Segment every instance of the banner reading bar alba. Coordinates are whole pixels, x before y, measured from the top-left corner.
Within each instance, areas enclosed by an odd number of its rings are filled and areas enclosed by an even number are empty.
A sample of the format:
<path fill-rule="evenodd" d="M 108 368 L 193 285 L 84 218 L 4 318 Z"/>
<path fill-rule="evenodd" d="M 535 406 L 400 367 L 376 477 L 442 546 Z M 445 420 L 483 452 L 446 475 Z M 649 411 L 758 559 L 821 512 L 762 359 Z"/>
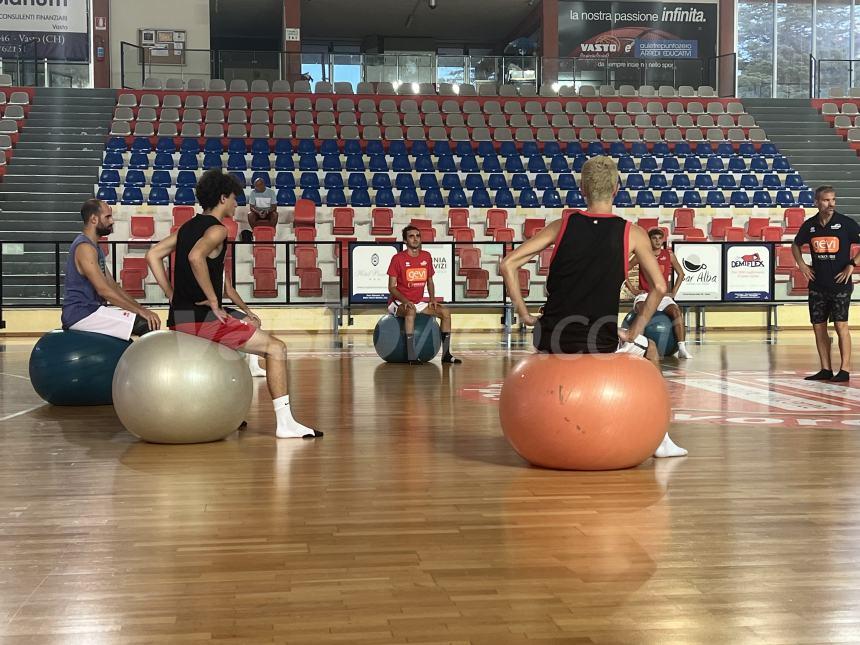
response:
<path fill-rule="evenodd" d="M 87 14 L 88 0 L 0 0 L 0 56 L 5 57 L 33 56 L 35 46 L 35 59 L 89 61 Z"/>

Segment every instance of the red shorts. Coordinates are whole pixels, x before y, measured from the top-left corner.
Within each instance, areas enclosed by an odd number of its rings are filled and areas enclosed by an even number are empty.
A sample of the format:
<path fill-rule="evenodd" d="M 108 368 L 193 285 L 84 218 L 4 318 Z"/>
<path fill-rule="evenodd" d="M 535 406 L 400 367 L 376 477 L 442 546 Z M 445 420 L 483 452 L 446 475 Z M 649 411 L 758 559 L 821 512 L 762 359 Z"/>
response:
<path fill-rule="evenodd" d="M 245 345 L 256 332 L 256 327 L 242 320 L 229 316 L 225 322 L 218 321 L 198 323 L 184 323 L 173 326 L 171 330 L 196 336 L 225 346 L 235 350 Z"/>

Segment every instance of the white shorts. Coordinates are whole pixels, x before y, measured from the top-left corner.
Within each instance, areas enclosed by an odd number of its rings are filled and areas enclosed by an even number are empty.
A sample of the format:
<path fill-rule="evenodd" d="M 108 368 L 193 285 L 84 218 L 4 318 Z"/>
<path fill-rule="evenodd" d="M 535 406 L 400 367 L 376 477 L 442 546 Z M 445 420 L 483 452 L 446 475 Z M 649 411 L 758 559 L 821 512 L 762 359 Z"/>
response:
<path fill-rule="evenodd" d="M 630 354 L 635 356 L 644 357 L 648 347 L 648 339 L 643 335 L 639 335 L 637 338 L 629 342 L 623 342 L 619 341 L 619 346 L 615 353 L 622 354 Z"/>
<path fill-rule="evenodd" d="M 128 311 L 113 307 L 100 306 L 96 311 L 73 325 L 69 329 L 79 331 L 98 333 L 118 338 L 122 340 L 129 340 L 135 323 L 136 315 Z"/>
<path fill-rule="evenodd" d="M 670 297 L 664 296 L 657 307 L 657 311 L 660 312 L 664 311 L 667 307 L 678 304 Z M 634 307 L 638 304 L 645 301 L 647 297 L 648 293 L 643 293 L 636 296 L 633 303 Z"/>
<path fill-rule="evenodd" d="M 425 302 L 419 302 L 415 303 L 416 313 L 422 313 L 428 307 L 429 303 Z M 397 310 L 401 303 L 394 301 L 389 304 L 388 308 L 388 312 L 393 315 L 395 315 Z"/>

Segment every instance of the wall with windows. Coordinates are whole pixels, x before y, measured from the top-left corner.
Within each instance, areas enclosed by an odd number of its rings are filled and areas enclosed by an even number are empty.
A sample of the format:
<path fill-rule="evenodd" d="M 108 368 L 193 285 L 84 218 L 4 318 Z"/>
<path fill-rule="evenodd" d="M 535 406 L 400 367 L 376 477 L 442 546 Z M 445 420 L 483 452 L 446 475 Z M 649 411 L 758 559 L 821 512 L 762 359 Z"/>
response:
<path fill-rule="evenodd" d="M 839 86 L 846 88 L 860 84 L 860 73 L 853 75 L 850 62 L 860 51 L 860 0 L 829 0 L 738 0 L 737 9 L 738 94 L 743 97 L 805 98 L 809 96 L 810 54 L 821 61 L 820 87 L 825 95 L 828 87 Z"/>

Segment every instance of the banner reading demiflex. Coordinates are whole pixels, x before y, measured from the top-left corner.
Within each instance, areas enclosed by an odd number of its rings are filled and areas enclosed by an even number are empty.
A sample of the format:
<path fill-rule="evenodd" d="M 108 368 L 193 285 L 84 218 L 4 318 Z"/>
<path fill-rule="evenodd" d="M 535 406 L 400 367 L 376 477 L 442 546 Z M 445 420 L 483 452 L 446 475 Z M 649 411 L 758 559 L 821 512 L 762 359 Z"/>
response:
<path fill-rule="evenodd" d="M 655 68 L 671 69 L 676 73 L 675 84 L 699 85 L 701 78 L 701 63 L 692 59 L 706 60 L 715 56 L 717 35 L 717 4 L 688 2 L 613 2 L 569 1 L 561 0 L 559 4 L 559 52 L 561 57 L 608 59 L 608 66 L 617 69 L 640 69 L 646 62 Z M 677 63 L 685 60 L 692 61 L 688 66 Z"/>
<path fill-rule="evenodd" d="M 29 56 L 33 51 L 29 42 L 35 41 L 35 55 L 36 59 L 83 61 L 89 60 L 88 30 L 88 0 L 0 0 L 0 57 L 16 57 L 24 53 Z"/>

